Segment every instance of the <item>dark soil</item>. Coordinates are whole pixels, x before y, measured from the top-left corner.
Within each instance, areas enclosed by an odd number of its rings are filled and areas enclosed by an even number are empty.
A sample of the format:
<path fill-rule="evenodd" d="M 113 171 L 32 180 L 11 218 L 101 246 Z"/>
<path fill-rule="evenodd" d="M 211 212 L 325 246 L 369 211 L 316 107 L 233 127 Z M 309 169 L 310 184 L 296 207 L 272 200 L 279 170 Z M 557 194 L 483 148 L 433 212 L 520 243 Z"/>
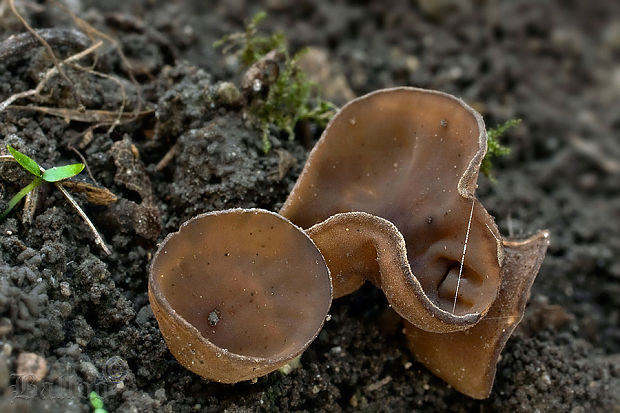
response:
<path fill-rule="evenodd" d="M 20 206 L 0 226 L 0 412 L 91 412 L 86 394 L 97 389 L 109 412 L 172 412 L 337 411 L 398 412 L 423 411 L 620 412 L 620 157 L 620 3 L 607 0 L 429 1 L 425 0 L 341 1 L 244 0 L 201 2 L 75 0 L 69 2 L 71 10 L 102 31 L 118 39 L 135 70 L 137 83 L 131 83 L 115 50 L 106 44 L 100 51 L 96 70 L 122 79 L 128 99 L 127 110 L 135 110 L 141 94 L 143 106 L 156 112 L 120 126 L 95 128 L 90 143 L 84 141 L 89 124 L 22 110 L 0 112 L 0 148 L 9 143 L 47 166 L 81 161 L 71 147 L 79 147 L 96 182 L 121 197 L 113 206 L 95 206 L 77 197 L 113 251 L 109 257 L 94 243 L 92 234 L 54 187 L 43 187 L 32 223 L 24 225 Z M 412 85 L 457 94 L 481 111 L 490 126 L 518 116 L 524 122 L 505 138 L 513 152 L 495 164 L 496 185 L 482 176 L 478 195 L 506 235 L 526 235 L 545 227 L 553 234 L 549 252 L 533 288 L 525 319 L 504 350 L 491 398 L 479 402 L 459 394 L 411 358 L 398 324 L 379 291 L 368 286 L 350 296 L 335 301 L 323 331 L 301 358 L 302 367 L 286 375 L 276 372 L 252 382 L 227 385 L 206 382 L 182 368 L 168 352 L 150 308 L 147 295 L 147 266 L 157 241 L 199 212 L 236 207 L 280 208 L 302 167 L 308 147 L 273 130 L 273 149 L 266 156 L 261 149 L 261 134 L 244 115 L 241 104 L 223 96 L 221 82 L 238 82 L 242 69 L 239 62 L 211 46 L 221 35 L 242 30 L 244 20 L 262 8 L 270 12 L 264 30 L 285 32 L 294 51 L 304 45 L 322 48 L 355 96 L 387 86 Z M 14 50 L 0 62 L 0 100 L 35 86 L 40 73 L 51 66 L 42 47 Z M 76 92 L 87 109 L 117 110 L 122 98 L 117 81 L 66 68 Z M 73 27 L 67 12 L 48 3 L 17 3 L 33 27 Z M 44 357 L 50 372 L 37 385 L 16 381 L 17 357 L 25 351 Z M 43 106 L 75 108 L 74 94 L 63 79 L 57 76 L 36 103 Z M 2 205 L 30 180 L 20 167 L 1 164 L 0 192 Z M 4 9 L 0 32 L 3 39 L 26 29 Z M 81 49 L 62 42 L 52 45 L 61 57 Z M 177 152 L 166 167 L 155 167 L 174 144 Z M 290 153 L 298 160 L 295 165 L 284 164 Z M 337 98 L 339 91 L 327 89 L 324 95 Z"/>

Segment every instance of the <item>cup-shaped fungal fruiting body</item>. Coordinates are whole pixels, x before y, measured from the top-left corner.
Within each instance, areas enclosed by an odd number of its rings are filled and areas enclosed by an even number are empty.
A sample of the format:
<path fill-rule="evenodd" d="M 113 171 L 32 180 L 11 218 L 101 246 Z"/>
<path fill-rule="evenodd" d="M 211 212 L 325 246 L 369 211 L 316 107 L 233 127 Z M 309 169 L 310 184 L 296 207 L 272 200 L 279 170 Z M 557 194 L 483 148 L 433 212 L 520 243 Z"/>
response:
<path fill-rule="evenodd" d="M 461 100 L 441 92 L 402 87 L 377 91 L 354 100 L 343 107 L 332 120 L 310 154 L 300 177 L 280 213 L 307 231 L 324 255 L 331 272 L 335 298 L 353 292 L 368 280 L 383 290 L 392 307 L 405 319 L 408 341 L 415 357 L 459 391 L 476 398 L 488 397 L 501 350 L 517 323 L 521 320 L 531 285 L 546 251 L 549 235 L 544 231 L 526 241 L 507 241 L 502 239 L 493 219 L 474 196 L 479 169 L 487 148 L 487 135 L 481 116 Z"/>
<path fill-rule="evenodd" d="M 542 231 L 527 239 L 519 241 L 504 241 L 506 256 L 502 271 L 501 285 L 498 297 L 485 317 L 469 330 L 445 334 L 438 334 L 424 331 L 409 323 L 405 323 L 405 332 L 409 345 L 416 358 L 422 361 L 432 372 L 446 381 L 459 391 L 471 397 L 479 399 L 488 397 L 491 391 L 500 354 L 506 342 L 522 318 L 531 287 L 541 265 L 548 245 L 549 232 Z"/>
<path fill-rule="evenodd" d="M 184 367 L 205 378 L 226 383 L 256 378 L 277 369 L 301 353 L 319 333 L 331 303 L 332 291 L 329 271 L 321 254 L 313 242 L 301 229 L 282 217 L 269 211 L 236 209 L 226 211 L 202 214 L 184 223 L 178 232 L 168 235 L 159 248 L 152 261 L 149 277 L 149 299 L 160 328 L 171 352 Z"/>
<path fill-rule="evenodd" d="M 487 136 L 481 116 L 459 99 L 444 93 L 413 88 L 403 87 L 376 91 L 354 100 L 344 106 L 332 120 L 311 152 L 300 177 L 280 213 L 305 229 L 322 222 L 335 214 L 360 211 L 368 214 L 362 221 L 352 216 L 363 239 L 348 237 L 366 251 L 367 269 L 349 269 L 350 243 L 327 236 L 315 241 L 326 257 L 334 280 L 335 296 L 341 295 L 339 284 L 346 285 L 344 293 L 350 292 L 355 283 L 347 279 L 367 279 L 375 282 L 382 278 L 401 278 L 401 282 L 381 285 L 392 290 L 387 298 L 401 316 L 424 330 L 436 332 L 458 331 L 472 326 L 488 311 L 498 293 L 503 249 L 495 222 L 474 196 L 479 168 L 486 150 Z M 395 241 L 390 248 L 373 253 L 372 233 Z M 379 253 L 395 264 L 384 268 L 374 262 Z M 341 215 L 330 227 L 346 228 L 347 215 Z M 391 222 L 392 226 L 373 220 L 372 215 Z M 463 255 L 466 238 L 468 250 Z"/>

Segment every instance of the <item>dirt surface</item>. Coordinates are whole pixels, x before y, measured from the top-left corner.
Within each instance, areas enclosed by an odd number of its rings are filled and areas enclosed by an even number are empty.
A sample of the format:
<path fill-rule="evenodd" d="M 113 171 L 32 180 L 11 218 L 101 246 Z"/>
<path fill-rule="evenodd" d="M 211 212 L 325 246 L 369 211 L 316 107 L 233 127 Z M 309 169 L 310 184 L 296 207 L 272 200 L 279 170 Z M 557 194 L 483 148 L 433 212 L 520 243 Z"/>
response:
<path fill-rule="evenodd" d="M 620 412 L 620 161 L 620 3 L 606 0 L 495 1 L 405 0 L 350 2 L 273 0 L 196 2 L 74 0 L 67 3 L 72 11 L 98 29 L 117 39 L 134 68 L 132 82 L 117 51 L 108 43 L 100 49 L 95 68 L 107 78 L 66 67 L 73 89 L 58 75 L 33 103 L 48 107 L 76 108 L 75 93 L 85 108 L 116 111 L 122 101 L 121 83 L 127 97 L 126 111 L 145 109 L 154 111 L 128 123 L 88 130 L 93 123 L 73 121 L 21 109 L 0 112 L 0 148 L 9 143 L 47 166 L 81 161 L 72 147 L 80 149 L 94 181 L 118 195 L 119 201 L 109 206 L 94 205 L 76 196 L 111 248 L 109 257 L 94 243 L 92 233 L 53 186 L 42 186 L 33 222 L 23 224 L 20 206 L 0 226 L 0 412 L 91 412 L 86 394 L 98 390 L 109 412 L 182 412 L 327 411 L 408 412 L 413 411 Z M 279 208 L 299 175 L 308 147 L 272 130 L 273 149 L 266 156 L 261 149 L 261 133 L 246 117 L 241 104 L 225 93 L 220 82 L 238 83 L 243 70 L 238 61 L 211 47 L 214 40 L 243 28 L 243 22 L 259 10 L 268 10 L 265 31 L 284 31 L 293 50 L 310 45 L 322 50 L 338 84 L 322 93 L 336 100 L 389 86 L 410 85 L 452 92 L 479 109 L 490 126 L 518 116 L 524 121 L 504 139 L 513 152 L 495 164 L 496 185 L 481 177 L 478 195 L 506 235 L 526 235 L 547 227 L 552 233 L 551 247 L 533 289 L 525 319 L 504 350 L 491 398 L 478 402 L 456 392 L 411 358 L 397 321 L 379 290 L 367 286 L 350 296 L 335 301 L 323 331 L 301 358 L 302 367 L 286 375 L 276 372 L 252 382 L 227 385 L 206 382 L 182 368 L 168 352 L 150 308 L 147 295 L 147 265 L 157 241 L 199 212 L 236 207 Z M 42 47 L 31 46 L 0 55 L 0 99 L 34 87 L 42 72 L 52 66 Z M 17 3 L 32 27 L 75 27 L 66 11 L 51 4 Z M 49 371 L 37 385 L 17 381 L 18 355 L 33 352 L 44 359 Z M 31 179 L 17 165 L 1 163 L 0 193 L 2 205 Z M 2 3 L 0 14 L 1 39 L 26 30 Z M 51 44 L 61 58 L 82 49 L 68 41 Z M 172 148 L 168 163 L 160 163 Z"/>

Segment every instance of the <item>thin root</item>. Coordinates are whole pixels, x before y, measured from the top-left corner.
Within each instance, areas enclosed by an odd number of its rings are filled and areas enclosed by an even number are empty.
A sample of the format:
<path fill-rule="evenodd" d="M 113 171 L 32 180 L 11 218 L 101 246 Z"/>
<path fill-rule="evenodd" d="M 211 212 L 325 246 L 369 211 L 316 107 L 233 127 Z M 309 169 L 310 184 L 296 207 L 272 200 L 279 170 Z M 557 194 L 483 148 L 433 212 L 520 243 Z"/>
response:
<path fill-rule="evenodd" d="M 175 143 L 166 153 L 162 158 L 157 164 L 155 170 L 160 171 L 167 167 L 169 164 L 174 158 L 177 152 L 178 146 L 179 145 Z"/>
<path fill-rule="evenodd" d="M 69 194 L 59 182 L 55 182 L 54 184 L 61 192 L 65 197 L 69 203 L 73 206 L 84 221 L 91 230 L 95 237 L 95 241 L 103 250 L 107 255 L 112 255 L 110 250 L 105 243 L 102 237 L 99 233 L 94 225 L 85 213 L 70 194 Z"/>

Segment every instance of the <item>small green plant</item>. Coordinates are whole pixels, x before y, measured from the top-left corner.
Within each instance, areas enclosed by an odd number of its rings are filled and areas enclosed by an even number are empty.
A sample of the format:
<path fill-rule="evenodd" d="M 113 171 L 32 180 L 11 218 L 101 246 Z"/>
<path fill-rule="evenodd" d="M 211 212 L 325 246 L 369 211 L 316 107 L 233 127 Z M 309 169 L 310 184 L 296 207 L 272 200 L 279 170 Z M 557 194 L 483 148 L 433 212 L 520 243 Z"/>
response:
<path fill-rule="evenodd" d="M 244 32 L 240 33 L 235 33 L 227 35 L 214 42 L 213 47 L 218 48 L 224 46 L 222 50 L 224 54 L 235 53 L 245 66 L 249 66 L 258 61 L 270 51 L 275 50 L 284 52 L 286 49 L 286 39 L 282 33 L 277 33 L 267 36 L 258 33 L 258 24 L 268 16 L 265 12 L 258 12 L 246 26 Z M 233 51 L 234 47 L 238 50 Z"/>
<path fill-rule="evenodd" d="M 272 124 L 287 133 L 289 139 L 293 140 L 295 136 L 294 129 L 299 121 L 305 120 L 314 122 L 324 127 L 335 113 L 337 108 L 330 102 L 317 98 L 314 105 L 310 104 L 316 85 L 307 80 L 306 74 L 298 67 L 298 61 L 304 52 L 303 50 L 290 58 L 287 52 L 283 69 L 271 86 L 266 99 L 261 102 L 257 102 L 251 106 L 251 112 L 259 120 L 262 132 L 263 152 L 268 153 L 271 146 L 269 139 L 269 126 Z"/>
<path fill-rule="evenodd" d="M 32 159 L 7 144 L 8 150 L 16 162 L 29 172 L 35 176 L 34 180 L 9 200 L 7 207 L 0 216 L 1 222 L 21 200 L 25 196 L 44 182 L 54 183 L 74 176 L 80 173 L 84 168 L 84 164 L 80 163 L 56 167 L 44 170 Z"/>
<path fill-rule="evenodd" d="M 89 395 L 89 397 L 90 403 L 93 409 L 93 413 L 108 413 L 106 409 L 104 408 L 104 404 L 102 398 L 95 391 L 91 391 Z"/>
<path fill-rule="evenodd" d="M 226 45 L 222 52 L 230 53 L 233 47 L 237 48 L 235 53 L 246 66 L 250 66 L 258 61 L 268 53 L 274 50 L 284 54 L 284 62 L 276 78 L 270 86 L 265 99 L 255 99 L 250 105 L 250 112 L 258 121 L 262 134 L 262 144 L 264 153 L 268 153 L 271 147 L 271 143 L 269 139 L 269 125 L 274 125 L 278 128 L 287 132 L 289 139 L 295 139 L 294 129 L 298 122 L 305 120 L 314 122 L 324 127 L 338 109 L 335 105 L 318 97 L 316 84 L 308 80 L 306 75 L 300 68 L 298 63 L 305 50 L 302 50 L 291 56 L 288 50 L 286 39 L 283 34 L 279 33 L 267 36 L 258 33 L 257 25 L 267 16 L 263 11 L 254 16 L 243 33 L 233 34 L 226 36 L 214 43 L 215 48 Z"/>
<path fill-rule="evenodd" d="M 506 132 L 521 123 L 521 119 L 511 119 L 487 131 L 487 152 L 482 162 L 480 170 L 492 181 L 496 181 L 491 172 L 492 166 L 492 160 L 500 156 L 504 156 L 510 153 L 510 148 L 501 144 L 498 139 Z"/>

